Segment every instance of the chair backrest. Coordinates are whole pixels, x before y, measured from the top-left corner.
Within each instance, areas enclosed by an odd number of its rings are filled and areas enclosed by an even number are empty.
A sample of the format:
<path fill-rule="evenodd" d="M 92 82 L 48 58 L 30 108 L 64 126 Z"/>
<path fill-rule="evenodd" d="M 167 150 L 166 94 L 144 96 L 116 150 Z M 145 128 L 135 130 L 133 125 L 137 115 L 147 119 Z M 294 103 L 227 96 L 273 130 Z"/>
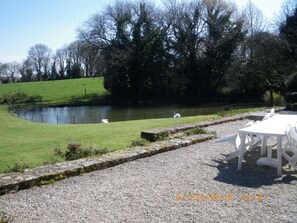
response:
<path fill-rule="evenodd" d="M 269 113 L 267 113 L 262 120 L 265 120 L 271 117 L 271 114 Z"/>
<path fill-rule="evenodd" d="M 252 126 L 254 123 L 254 121 L 252 121 L 248 122 L 245 126 L 246 127 Z"/>
<path fill-rule="evenodd" d="M 275 109 L 273 107 L 270 111 L 270 117 L 272 117 L 275 113 Z"/>
<path fill-rule="evenodd" d="M 275 110 L 276 109 L 272 108 L 269 113 L 266 114 L 262 120 L 265 120 L 273 116 L 274 116 L 275 112 Z"/>
<path fill-rule="evenodd" d="M 219 143 L 227 142 L 235 145 L 236 149 L 238 149 L 241 143 L 241 140 L 238 134 L 239 133 L 234 133 L 236 134 L 230 135 L 228 136 L 220 139 L 214 142 Z M 249 135 L 247 135 L 245 141 L 245 143 L 251 142 L 254 139 Z M 245 126 L 246 127 L 248 127 L 254 124 L 255 122 L 253 121 L 248 122 Z"/>
<path fill-rule="evenodd" d="M 294 127 L 290 125 L 289 124 L 286 128 L 286 135 L 288 139 L 288 142 L 291 148 L 297 148 L 297 132 L 295 128 L 296 127 Z"/>
<path fill-rule="evenodd" d="M 288 161 L 290 166 L 292 166 L 296 171 L 297 169 L 297 132 L 295 128 L 295 127 L 289 125 L 288 127 L 287 125 L 286 132 L 287 138 L 288 140 L 286 145 L 283 150 L 282 154 L 284 158 Z"/>
<path fill-rule="evenodd" d="M 247 134 L 245 139 L 245 143 L 251 143 L 255 142 L 254 136 L 253 136 L 249 134 Z M 238 133 L 235 141 L 236 148 L 240 148 L 239 147 L 241 143 L 241 141 L 239 136 Z M 245 126 L 246 127 L 248 127 L 253 125 L 256 123 L 253 121 L 248 122 Z M 248 146 L 247 148 L 248 150 L 250 146 Z"/>

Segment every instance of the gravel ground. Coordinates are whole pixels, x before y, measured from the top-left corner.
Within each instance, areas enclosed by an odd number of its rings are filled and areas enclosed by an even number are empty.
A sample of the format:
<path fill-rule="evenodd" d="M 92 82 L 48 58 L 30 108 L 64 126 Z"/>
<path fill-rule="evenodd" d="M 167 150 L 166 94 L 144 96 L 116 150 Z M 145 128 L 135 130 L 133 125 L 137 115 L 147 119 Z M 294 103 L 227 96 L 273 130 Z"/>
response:
<path fill-rule="evenodd" d="M 0 197 L 0 210 L 4 211 L 17 222 L 48 222 L 52 223 L 59 222 L 143 222 L 291 222 L 297 222 L 297 174 L 283 171 L 284 175 L 280 177 L 275 176 L 276 170 L 269 168 L 255 166 L 255 158 L 257 152 L 246 158 L 247 162 L 243 163 L 243 171 L 237 171 L 237 160 L 227 163 L 222 161 L 225 156 L 234 149 L 226 144 L 216 144 L 213 140 L 177 150 L 160 154 L 155 156 L 127 163 L 111 168 L 60 181 L 54 184 L 26 190 Z M 244 120 L 210 127 L 207 129 L 218 132 L 218 137 L 233 133 L 249 121 Z"/>

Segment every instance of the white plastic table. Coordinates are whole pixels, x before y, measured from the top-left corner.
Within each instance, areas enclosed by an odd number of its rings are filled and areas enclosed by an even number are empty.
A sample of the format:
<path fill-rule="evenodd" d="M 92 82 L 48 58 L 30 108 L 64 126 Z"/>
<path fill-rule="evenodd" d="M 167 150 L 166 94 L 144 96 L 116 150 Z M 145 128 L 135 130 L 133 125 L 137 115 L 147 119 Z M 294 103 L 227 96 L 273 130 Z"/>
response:
<path fill-rule="evenodd" d="M 239 130 L 239 136 L 242 142 L 244 142 L 247 134 L 255 134 L 263 138 L 263 142 L 261 151 L 263 152 L 263 146 L 265 146 L 267 137 L 276 137 L 277 141 L 277 159 L 272 159 L 271 157 L 265 158 L 272 167 L 277 167 L 277 175 L 281 176 L 282 152 L 282 138 L 286 135 L 285 132 L 286 126 L 289 124 L 294 125 L 297 121 L 297 115 L 288 115 L 276 114 L 272 117 L 257 123 L 253 125 Z M 241 143 L 239 147 L 239 151 L 238 170 L 240 170 L 242 166 L 243 157 L 245 149 L 245 143 Z"/>

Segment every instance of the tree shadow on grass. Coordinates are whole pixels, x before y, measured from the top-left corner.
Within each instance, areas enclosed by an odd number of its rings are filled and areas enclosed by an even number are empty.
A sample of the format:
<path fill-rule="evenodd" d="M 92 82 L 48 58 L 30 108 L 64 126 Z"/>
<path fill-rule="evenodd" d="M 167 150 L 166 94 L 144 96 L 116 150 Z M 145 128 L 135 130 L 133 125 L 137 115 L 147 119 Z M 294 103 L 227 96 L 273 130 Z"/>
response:
<path fill-rule="evenodd" d="M 242 169 L 239 171 L 237 170 L 238 158 L 236 158 L 228 162 L 220 160 L 212 160 L 218 164 L 214 167 L 218 168 L 219 172 L 218 176 L 215 177 L 214 180 L 222 182 L 229 184 L 253 188 L 258 188 L 264 185 L 269 185 L 285 183 L 286 184 L 291 184 L 291 182 L 297 180 L 297 171 L 294 171 L 288 168 L 287 162 L 283 161 L 282 166 L 283 166 L 282 171 L 282 176 L 276 176 L 276 168 L 266 167 L 262 166 L 257 166 L 256 162 L 260 157 L 260 151 L 254 151 L 247 153 L 244 157 L 244 161 L 242 165 Z"/>

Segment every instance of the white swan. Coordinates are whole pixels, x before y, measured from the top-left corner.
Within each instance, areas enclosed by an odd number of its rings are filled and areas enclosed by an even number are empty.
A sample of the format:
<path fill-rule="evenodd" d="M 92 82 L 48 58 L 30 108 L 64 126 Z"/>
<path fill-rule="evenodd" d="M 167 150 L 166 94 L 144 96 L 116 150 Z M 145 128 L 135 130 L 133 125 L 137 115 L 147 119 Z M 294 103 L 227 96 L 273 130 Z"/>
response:
<path fill-rule="evenodd" d="M 109 123 L 108 119 L 101 119 L 101 123 Z"/>
<path fill-rule="evenodd" d="M 180 118 L 182 116 L 178 113 L 174 112 L 174 116 L 172 117 L 176 118 Z"/>

